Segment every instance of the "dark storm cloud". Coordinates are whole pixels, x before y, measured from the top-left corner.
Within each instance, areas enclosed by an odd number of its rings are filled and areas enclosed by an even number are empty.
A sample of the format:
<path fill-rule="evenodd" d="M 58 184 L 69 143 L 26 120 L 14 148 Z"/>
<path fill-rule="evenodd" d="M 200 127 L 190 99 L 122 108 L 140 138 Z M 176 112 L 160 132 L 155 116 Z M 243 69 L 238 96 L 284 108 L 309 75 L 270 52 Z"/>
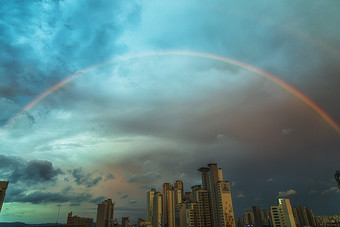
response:
<path fill-rule="evenodd" d="M 0 159 L 1 167 L 0 165 L 2 179 L 6 179 L 13 183 L 18 183 L 28 185 L 32 185 L 40 183 L 44 183 L 55 182 L 58 175 L 64 174 L 62 170 L 53 166 L 51 162 L 42 160 L 34 160 L 28 161 L 16 156 L 10 156 L 0 155 Z"/>
<path fill-rule="evenodd" d="M 65 192 L 57 193 L 59 192 L 48 192 L 37 190 L 32 192 L 26 193 L 24 189 L 25 188 L 18 188 L 9 187 L 6 194 L 6 198 L 5 202 L 27 202 L 35 204 L 56 203 L 62 203 L 69 202 L 72 204 L 79 204 L 83 202 L 89 202 L 96 203 L 99 197 L 98 197 L 94 199 L 92 198 L 92 194 L 86 193 L 65 194 Z"/>
<path fill-rule="evenodd" d="M 115 176 L 113 174 L 109 173 L 108 173 L 105 179 L 105 181 L 110 180 L 116 179 L 115 178 Z"/>
<path fill-rule="evenodd" d="M 90 1 L 75 2 L 63 1 L 46 1 L 22 2 L 18 5 L 15 1 L 7 1 L 2 3 L 0 21 L 0 72 L 1 76 L 0 95 L 22 106 L 28 103 L 36 96 L 59 81 L 73 73 L 84 68 L 110 58 L 114 55 L 120 54 L 124 47 L 117 45 L 116 40 L 122 32 L 127 20 L 130 24 L 137 23 L 139 16 L 139 5 L 131 1 L 127 3 L 112 1 L 98 1 L 94 2 Z"/>
<path fill-rule="evenodd" d="M 98 204 L 104 202 L 106 198 L 105 196 L 98 196 L 90 200 L 91 203 Z"/>
<path fill-rule="evenodd" d="M 128 194 L 125 194 L 123 195 L 119 198 L 124 199 L 128 197 Z"/>
<path fill-rule="evenodd" d="M 79 168 L 71 170 L 69 170 L 75 180 L 75 182 L 79 185 L 84 185 L 89 188 L 94 186 L 98 184 L 103 178 L 102 176 L 93 176 L 93 174 L 91 173 L 85 173 L 81 167 L 79 167 Z"/>

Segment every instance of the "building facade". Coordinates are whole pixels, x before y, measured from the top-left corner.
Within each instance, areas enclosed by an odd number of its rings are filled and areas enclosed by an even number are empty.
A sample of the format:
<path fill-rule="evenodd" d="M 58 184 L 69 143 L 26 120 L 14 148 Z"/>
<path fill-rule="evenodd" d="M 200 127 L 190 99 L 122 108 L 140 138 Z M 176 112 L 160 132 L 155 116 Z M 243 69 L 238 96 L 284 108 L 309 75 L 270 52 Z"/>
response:
<path fill-rule="evenodd" d="M 0 213 L 1 211 L 4 200 L 6 192 L 8 185 L 9 182 L 7 181 L 0 181 Z"/>
<path fill-rule="evenodd" d="M 113 222 L 114 206 L 111 199 L 108 199 L 103 202 L 104 203 L 98 204 L 97 215 L 96 226 L 99 227 L 109 227 L 111 226 Z"/>

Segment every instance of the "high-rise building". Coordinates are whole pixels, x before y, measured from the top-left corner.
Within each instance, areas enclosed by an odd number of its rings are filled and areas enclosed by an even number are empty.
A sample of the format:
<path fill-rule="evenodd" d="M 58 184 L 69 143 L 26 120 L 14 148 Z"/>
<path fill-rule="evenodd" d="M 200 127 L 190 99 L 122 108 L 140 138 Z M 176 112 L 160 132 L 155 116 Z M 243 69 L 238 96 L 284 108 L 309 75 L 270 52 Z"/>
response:
<path fill-rule="evenodd" d="M 186 211 L 187 205 L 186 203 L 182 203 L 178 205 L 175 210 L 175 226 L 178 227 L 184 227 L 188 226 L 186 224 Z"/>
<path fill-rule="evenodd" d="M 97 215 L 96 226 L 99 227 L 110 227 L 113 222 L 114 206 L 111 199 L 108 199 L 103 202 L 104 203 L 98 204 Z"/>
<path fill-rule="evenodd" d="M 335 178 L 338 185 L 339 191 L 340 189 L 340 170 L 337 170 L 335 174 Z"/>
<path fill-rule="evenodd" d="M 129 217 L 122 217 L 122 225 L 120 226 L 125 227 L 130 227 L 131 225 L 130 224 Z"/>
<path fill-rule="evenodd" d="M 270 210 L 262 210 L 262 213 L 261 211 L 263 219 L 262 220 L 263 225 L 270 226 L 272 226 L 271 221 L 271 215 Z"/>
<path fill-rule="evenodd" d="M 0 181 L 0 211 L 1 213 L 2 206 L 4 201 L 6 190 L 8 186 L 8 183 L 10 182 L 6 181 Z"/>
<path fill-rule="evenodd" d="M 294 207 L 293 210 L 295 221 L 297 227 L 312 226 L 316 226 L 316 224 L 313 212 L 309 209 L 303 206 L 299 206 L 301 207 Z"/>
<path fill-rule="evenodd" d="M 203 167 L 198 170 L 201 172 L 202 178 L 202 183 L 203 189 L 208 191 L 209 203 L 211 222 L 212 226 L 217 227 L 222 226 L 233 227 L 235 226 L 235 222 L 233 209 L 230 188 L 229 182 L 223 180 L 222 169 L 218 168 L 216 164 L 208 164 L 208 167 Z"/>
<path fill-rule="evenodd" d="M 160 192 L 156 192 L 154 196 L 154 203 L 153 207 L 154 211 L 153 212 L 153 216 L 152 223 L 154 227 L 161 227 L 162 225 L 162 196 Z"/>
<path fill-rule="evenodd" d="M 68 212 L 67 222 L 67 226 L 86 227 L 92 227 L 93 222 L 93 218 L 78 217 L 77 215 L 73 216 L 71 211 L 69 214 Z"/>
<path fill-rule="evenodd" d="M 253 207 L 253 211 L 255 222 L 255 227 L 262 227 L 262 223 L 261 210 L 259 206 L 253 206 L 252 209 Z"/>
<path fill-rule="evenodd" d="M 186 214 L 186 226 L 189 227 L 195 227 L 200 226 L 199 223 L 199 215 L 198 204 L 196 203 L 189 203 L 188 205 L 187 203 Z"/>
<path fill-rule="evenodd" d="M 151 190 L 147 192 L 147 221 L 152 221 L 154 216 L 153 211 L 154 213 L 154 198 L 156 191 L 155 189 L 151 189 Z"/>
<path fill-rule="evenodd" d="M 201 189 L 201 185 L 196 185 L 190 188 L 192 188 L 192 201 L 195 203 L 197 203 L 198 212 L 198 216 L 197 225 L 195 226 L 202 227 L 210 227 L 211 225 L 211 220 L 209 208 L 209 202 L 208 191 L 203 189 Z"/>
<path fill-rule="evenodd" d="M 273 227 L 287 227 L 287 226 L 284 215 L 282 208 L 279 204 L 278 206 L 271 206 L 270 212 L 271 210 L 271 216 Z"/>
<path fill-rule="evenodd" d="M 175 201 L 174 190 L 172 185 L 168 183 L 164 183 L 163 186 L 163 195 L 162 206 L 163 208 L 162 213 L 163 211 L 162 226 L 165 227 L 174 227 L 175 225 Z"/>
<path fill-rule="evenodd" d="M 176 206 L 182 203 L 183 199 L 183 182 L 181 180 L 177 180 L 174 184 L 174 185 L 175 205 Z"/>
<path fill-rule="evenodd" d="M 255 219 L 253 211 L 249 210 L 251 211 L 245 211 L 243 214 L 243 224 L 246 225 L 254 225 L 255 223 Z"/>
<path fill-rule="evenodd" d="M 291 206 L 290 201 L 289 199 L 281 198 L 279 200 L 279 204 L 282 208 L 284 215 L 287 226 L 288 227 L 296 227 L 296 226 L 293 213 Z"/>

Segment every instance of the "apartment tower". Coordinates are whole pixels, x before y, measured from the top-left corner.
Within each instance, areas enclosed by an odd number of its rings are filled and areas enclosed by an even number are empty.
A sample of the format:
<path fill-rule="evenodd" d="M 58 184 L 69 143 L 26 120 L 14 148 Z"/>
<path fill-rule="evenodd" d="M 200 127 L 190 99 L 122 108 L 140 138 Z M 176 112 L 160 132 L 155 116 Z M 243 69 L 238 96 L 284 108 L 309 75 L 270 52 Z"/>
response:
<path fill-rule="evenodd" d="M 202 178 L 202 185 L 204 190 L 207 190 L 208 194 L 211 221 L 211 225 L 215 227 L 225 226 L 228 227 L 235 227 L 235 222 L 232 203 L 230 187 L 229 182 L 223 180 L 222 169 L 218 168 L 216 164 L 208 164 L 208 167 L 203 167 L 198 170 L 201 172 Z"/>
<path fill-rule="evenodd" d="M 99 227 L 111 227 L 112 223 L 113 223 L 114 205 L 111 199 L 108 199 L 103 202 L 104 203 L 98 204 L 97 215 L 96 226 Z"/>

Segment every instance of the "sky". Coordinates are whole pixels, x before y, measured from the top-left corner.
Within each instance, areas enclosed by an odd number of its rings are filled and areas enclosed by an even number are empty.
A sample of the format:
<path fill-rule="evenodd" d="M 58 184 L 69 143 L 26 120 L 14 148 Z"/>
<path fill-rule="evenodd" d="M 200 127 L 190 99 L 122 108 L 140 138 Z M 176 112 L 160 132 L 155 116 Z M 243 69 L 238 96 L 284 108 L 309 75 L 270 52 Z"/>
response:
<path fill-rule="evenodd" d="M 339 213 L 340 195 L 334 176 L 335 171 L 340 169 L 340 105 L 340 2 L 335 0 L 241 1 L 220 0 L 204 1 L 174 1 L 142 0 L 132 1 L 74 0 L 12 1 L 0 0 L 0 180 L 10 181 L 0 218 L 1 222 L 19 222 L 34 223 L 55 222 L 60 207 L 59 222 L 66 222 L 67 213 L 71 211 L 76 215 L 96 218 L 97 204 L 110 197 L 115 203 L 115 218 L 129 217 L 133 222 L 146 216 L 146 193 L 151 187 L 161 191 L 161 183 L 182 180 L 187 192 L 191 186 L 202 183 L 198 168 L 215 162 L 223 171 L 224 180 L 230 181 L 235 216 L 239 217 L 256 204 L 266 210 L 281 197 L 290 198 L 292 206 L 305 206 L 313 210 L 315 215 L 329 215 Z M 301 95 L 316 105 L 306 102 Z"/>

